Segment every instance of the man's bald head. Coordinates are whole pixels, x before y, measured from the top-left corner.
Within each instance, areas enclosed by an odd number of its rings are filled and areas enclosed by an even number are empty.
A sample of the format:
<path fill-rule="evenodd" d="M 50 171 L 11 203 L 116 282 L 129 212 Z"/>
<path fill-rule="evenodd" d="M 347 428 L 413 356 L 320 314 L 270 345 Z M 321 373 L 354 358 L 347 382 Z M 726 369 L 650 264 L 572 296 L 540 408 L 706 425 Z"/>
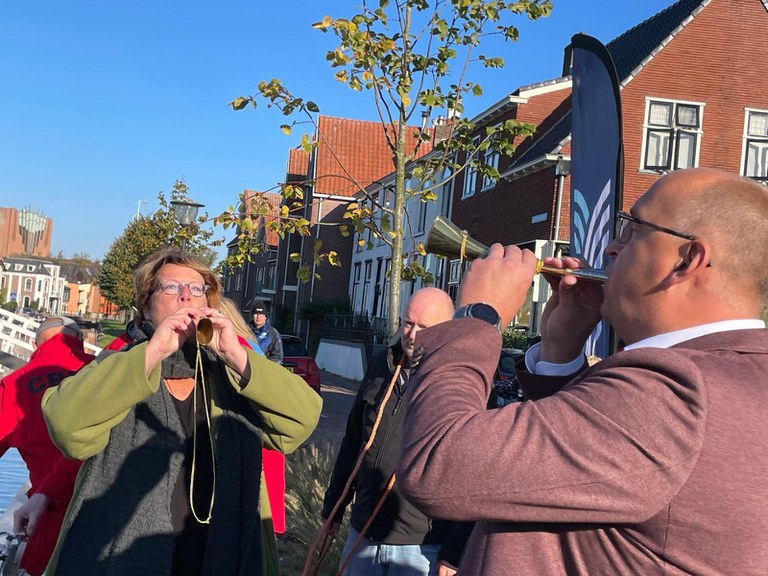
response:
<path fill-rule="evenodd" d="M 42 321 L 36 332 L 36 336 L 35 343 L 37 348 L 55 336 L 62 333 L 78 338 L 82 341 L 83 335 L 77 323 L 71 318 L 64 316 L 53 316 Z"/>
<path fill-rule="evenodd" d="M 689 169 L 674 172 L 658 180 L 630 209 L 635 218 L 675 232 L 671 234 L 641 223 L 633 224 L 630 236 L 621 242 L 614 240 L 605 251 L 610 261 L 606 269 L 609 277 L 604 287 L 604 297 L 601 311 L 625 342 L 631 343 L 650 336 L 710 322 L 744 318 L 758 318 L 765 307 L 768 296 L 768 276 L 764 264 L 768 255 L 768 190 L 756 182 L 717 169 Z"/>
<path fill-rule="evenodd" d="M 414 293 L 409 302 L 401 322 L 401 343 L 406 356 L 410 359 L 412 355 L 416 334 L 422 329 L 450 320 L 454 313 L 454 305 L 447 293 L 437 288 L 429 287 L 421 289 Z"/>
<path fill-rule="evenodd" d="M 710 243 L 713 251 L 712 263 L 713 271 L 719 280 L 718 290 L 730 292 L 732 298 L 736 293 L 742 293 L 743 297 L 757 300 L 756 304 L 761 310 L 768 301 L 768 269 L 765 265 L 768 257 L 768 188 L 753 180 L 720 170 L 708 168 L 700 168 L 674 172 L 664 178 L 666 194 L 661 195 L 665 211 L 673 215 L 677 229 L 690 232 Z"/>

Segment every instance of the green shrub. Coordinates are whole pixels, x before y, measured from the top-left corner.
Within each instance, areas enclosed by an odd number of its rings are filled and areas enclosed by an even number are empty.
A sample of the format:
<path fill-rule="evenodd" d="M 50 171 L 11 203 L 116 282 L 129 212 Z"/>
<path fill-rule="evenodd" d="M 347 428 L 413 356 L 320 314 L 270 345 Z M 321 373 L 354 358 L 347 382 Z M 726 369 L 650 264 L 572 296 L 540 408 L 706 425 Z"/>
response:
<path fill-rule="evenodd" d="M 514 348 L 525 351 L 529 347 L 528 338 L 526 330 L 521 329 L 518 327 L 509 327 L 502 333 L 503 341 L 503 347 L 508 348 Z"/>

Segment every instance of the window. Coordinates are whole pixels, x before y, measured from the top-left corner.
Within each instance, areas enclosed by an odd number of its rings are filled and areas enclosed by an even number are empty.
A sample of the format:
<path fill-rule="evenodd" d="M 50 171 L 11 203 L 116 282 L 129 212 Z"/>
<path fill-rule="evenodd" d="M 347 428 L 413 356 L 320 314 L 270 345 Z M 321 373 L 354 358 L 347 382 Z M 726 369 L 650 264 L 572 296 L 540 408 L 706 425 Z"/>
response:
<path fill-rule="evenodd" d="M 689 168 L 697 165 L 702 129 L 701 117 L 703 105 L 670 101 L 648 100 L 646 113 L 643 169 L 657 171 Z"/>
<path fill-rule="evenodd" d="M 277 260 L 270 260 L 267 265 L 266 272 L 264 287 L 267 290 L 275 290 L 276 285 Z"/>
<path fill-rule="evenodd" d="M 448 284 L 448 292 L 454 302 L 455 302 L 458 294 L 459 283 L 461 278 L 461 260 L 456 259 L 450 261 Z"/>
<path fill-rule="evenodd" d="M 477 161 L 477 151 L 471 157 L 465 169 L 465 175 L 462 195 L 462 199 L 470 197 L 474 195 L 477 185 L 477 177 L 478 171 L 476 165 L 472 165 Z M 476 149 L 480 141 L 479 137 L 474 137 L 472 143 L 473 148 Z"/>
<path fill-rule="evenodd" d="M 391 264 L 391 259 L 387 258 L 385 261 L 384 272 L 384 287 L 381 296 L 381 311 L 380 316 L 387 319 L 389 315 L 390 280 Z"/>
<path fill-rule="evenodd" d="M 365 262 L 364 274 L 363 279 L 363 286 L 361 298 L 361 312 L 369 309 L 367 301 L 368 297 L 368 293 L 370 286 L 371 282 L 372 264 L 372 260 L 370 260 Z"/>
<path fill-rule="evenodd" d="M 497 170 L 498 170 L 500 152 L 496 149 L 492 148 L 487 148 L 484 154 L 484 164 Z M 491 189 L 495 187 L 498 179 L 487 176 L 484 176 L 481 190 L 483 191 Z M 492 145 L 496 144 L 491 140 Z"/>
<path fill-rule="evenodd" d="M 32 289 L 32 279 L 28 278 L 26 279 L 25 280 L 24 286 L 25 291 L 31 291 Z"/>
<path fill-rule="evenodd" d="M 743 175 L 752 178 L 763 180 L 768 179 L 768 111 L 747 110 L 745 115 L 743 165 Z"/>
<path fill-rule="evenodd" d="M 357 303 L 357 297 L 359 292 L 359 288 L 361 273 L 361 262 L 354 263 L 353 280 L 351 299 L 353 309 L 357 310 L 359 309 L 362 310 L 362 306 L 358 309 Z"/>
<path fill-rule="evenodd" d="M 428 203 L 427 201 L 422 200 L 420 196 L 416 196 L 415 199 L 417 203 L 416 235 L 422 234 L 425 232 L 426 222 Z"/>

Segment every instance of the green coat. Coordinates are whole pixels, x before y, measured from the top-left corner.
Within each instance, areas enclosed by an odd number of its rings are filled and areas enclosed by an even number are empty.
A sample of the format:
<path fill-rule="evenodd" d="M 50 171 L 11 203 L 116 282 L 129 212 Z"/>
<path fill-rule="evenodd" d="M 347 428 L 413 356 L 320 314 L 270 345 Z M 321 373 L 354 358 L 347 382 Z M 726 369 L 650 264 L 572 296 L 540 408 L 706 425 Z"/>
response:
<path fill-rule="evenodd" d="M 145 371 L 146 342 L 123 352 L 110 355 L 101 361 L 92 363 L 56 387 L 50 388 L 43 397 L 42 407 L 52 440 L 67 457 L 85 460 L 75 487 L 75 502 L 83 478 L 87 475 L 90 457 L 99 453 L 108 445 L 111 429 L 118 425 L 136 405 L 157 392 L 161 383 L 161 369 L 158 365 L 147 378 Z M 317 424 L 322 406 L 322 399 L 299 377 L 251 350 L 247 350 L 251 371 L 250 381 L 242 389 L 238 383 L 240 378 L 233 370 L 226 369 L 229 384 L 241 395 L 247 399 L 263 423 L 263 443 L 265 447 L 289 454 L 308 438 Z M 276 543 L 270 529 L 271 539 L 265 531 L 263 540 L 264 546 L 265 574 L 270 576 L 278 574 Z M 212 385 L 210 399 L 211 427 L 215 445 L 218 417 L 222 414 L 216 385 Z M 264 526 L 272 526 L 263 481 L 260 488 Z M 58 551 L 58 545 L 46 573 L 54 574 Z M 64 526 L 69 526 L 69 518 L 65 518 Z"/>

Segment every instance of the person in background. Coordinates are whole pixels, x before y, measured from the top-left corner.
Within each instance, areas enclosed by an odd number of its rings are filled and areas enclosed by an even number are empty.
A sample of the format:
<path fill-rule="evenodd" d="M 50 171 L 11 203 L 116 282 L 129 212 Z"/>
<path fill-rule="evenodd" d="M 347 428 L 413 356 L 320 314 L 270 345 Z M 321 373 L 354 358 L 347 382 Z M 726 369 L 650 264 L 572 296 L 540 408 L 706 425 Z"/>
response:
<path fill-rule="evenodd" d="M 536 255 L 513 246 L 492 245 L 487 256 L 474 261 L 461 286 L 456 320 L 420 332 L 417 343 L 424 351 L 409 398 L 398 475 L 404 495 L 427 514 L 457 519 L 478 519 L 461 566 L 461 576 L 645 575 L 649 574 L 763 576 L 768 572 L 768 335 L 761 317 L 768 300 L 768 188 L 754 181 L 714 169 L 678 170 L 657 180 L 627 213 L 617 213 L 614 237 L 608 248 L 605 286 L 570 277 L 547 276 L 553 292 L 541 320 L 541 343 L 528 350 L 519 378 L 527 400 L 486 412 L 485 403 L 502 340 L 500 330 L 523 304 L 536 267 Z M 588 367 L 584 345 L 600 318 L 607 319 L 625 344 L 624 349 Z M 574 258 L 544 260 L 549 266 L 577 268 L 586 264 Z"/>
<path fill-rule="evenodd" d="M 342 556 L 343 576 L 380 576 L 401 574 L 431 576 L 451 576 L 456 573 L 461 553 L 471 525 L 433 520 L 418 510 L 402 496 L 396 479 L 390 490 L 387 486 L 394 474 L 404 420 L 402 405 L 414 361 L 414 341 L 419 330 L 450 320 L 453 314 L 453 304 L 448 294 L 436 288 L 423 288 L 413 294 L 402 317 L 400 339 L 372 361 L 362 382 L 349 415 L 345 435 L 342 441 L 322 509 L 323 520 L 332 517 L 330 530 L 333 535 L 337 533 L 347 507 L 353 500 L 349 535 Z M 374 422 L 383 407 L 380 424 L 359 469 L 354 469 L 358 457 L 371 436 Z M 350 475 L 355 475 L 353 490 L 343 496 L 344 488 Z M 378 513 L 373 512 L 379 502 L 383 503 Z M 391 384 L 391 395 L 385 396 Z"/>
<path fill-rule="evenodd" d="M 12 446 L 18 450 L 29 471 L 31 485 L 27 502 L 14 512 L 14 532 L 27 534 L 28 540 L 20 566 L 32 576 L 41 576 L 52 554 L 73 489 L 81 461 L 66 459 L 50 439 L 40 406 L 44 392 L 92 361 L 94 357 L 84 351 L 83 334 L 75 321 L 68 317 L 54 316 L 43 321 L 37 329 L 35 341 L 36 349 L 28 364 L 0 380 L 0 457 Z"/>
<path fill-rule="evenodd" d="M 298 447 L 311 434 L 319 418 L 322 402 L 303 380 L 241 344 L 229 319 L 218 310 L 221 287 L 218 276 L 189 252 L 168 246 L 148 256 L 134 272 L 137 339 L 120 352 L 102 353 L 98 360 L 45 394 L 42 408 L 53 440 L 68 457 L 85 459 L 52 561 L 46 571 L 51 576 L 149 574 L 155 576 L 264 575 L 263 526 L 260 519 L 261 449 L 263 445 L 287 453 Z M 196 343 L 197 324 L 207 318 L 214 334 L 207 344 Z"/>
<path fill-rule="evenodd" d="M 249 326 L 259 347 L 267 358 L 277 363 L 281 363 L 283 359 L 283 354 L 282 341 L 279 332 L 273 327 L 268 319 L 265 308 L 258 304 L 253 310 L 252 317 L 252 321 Z"/>

